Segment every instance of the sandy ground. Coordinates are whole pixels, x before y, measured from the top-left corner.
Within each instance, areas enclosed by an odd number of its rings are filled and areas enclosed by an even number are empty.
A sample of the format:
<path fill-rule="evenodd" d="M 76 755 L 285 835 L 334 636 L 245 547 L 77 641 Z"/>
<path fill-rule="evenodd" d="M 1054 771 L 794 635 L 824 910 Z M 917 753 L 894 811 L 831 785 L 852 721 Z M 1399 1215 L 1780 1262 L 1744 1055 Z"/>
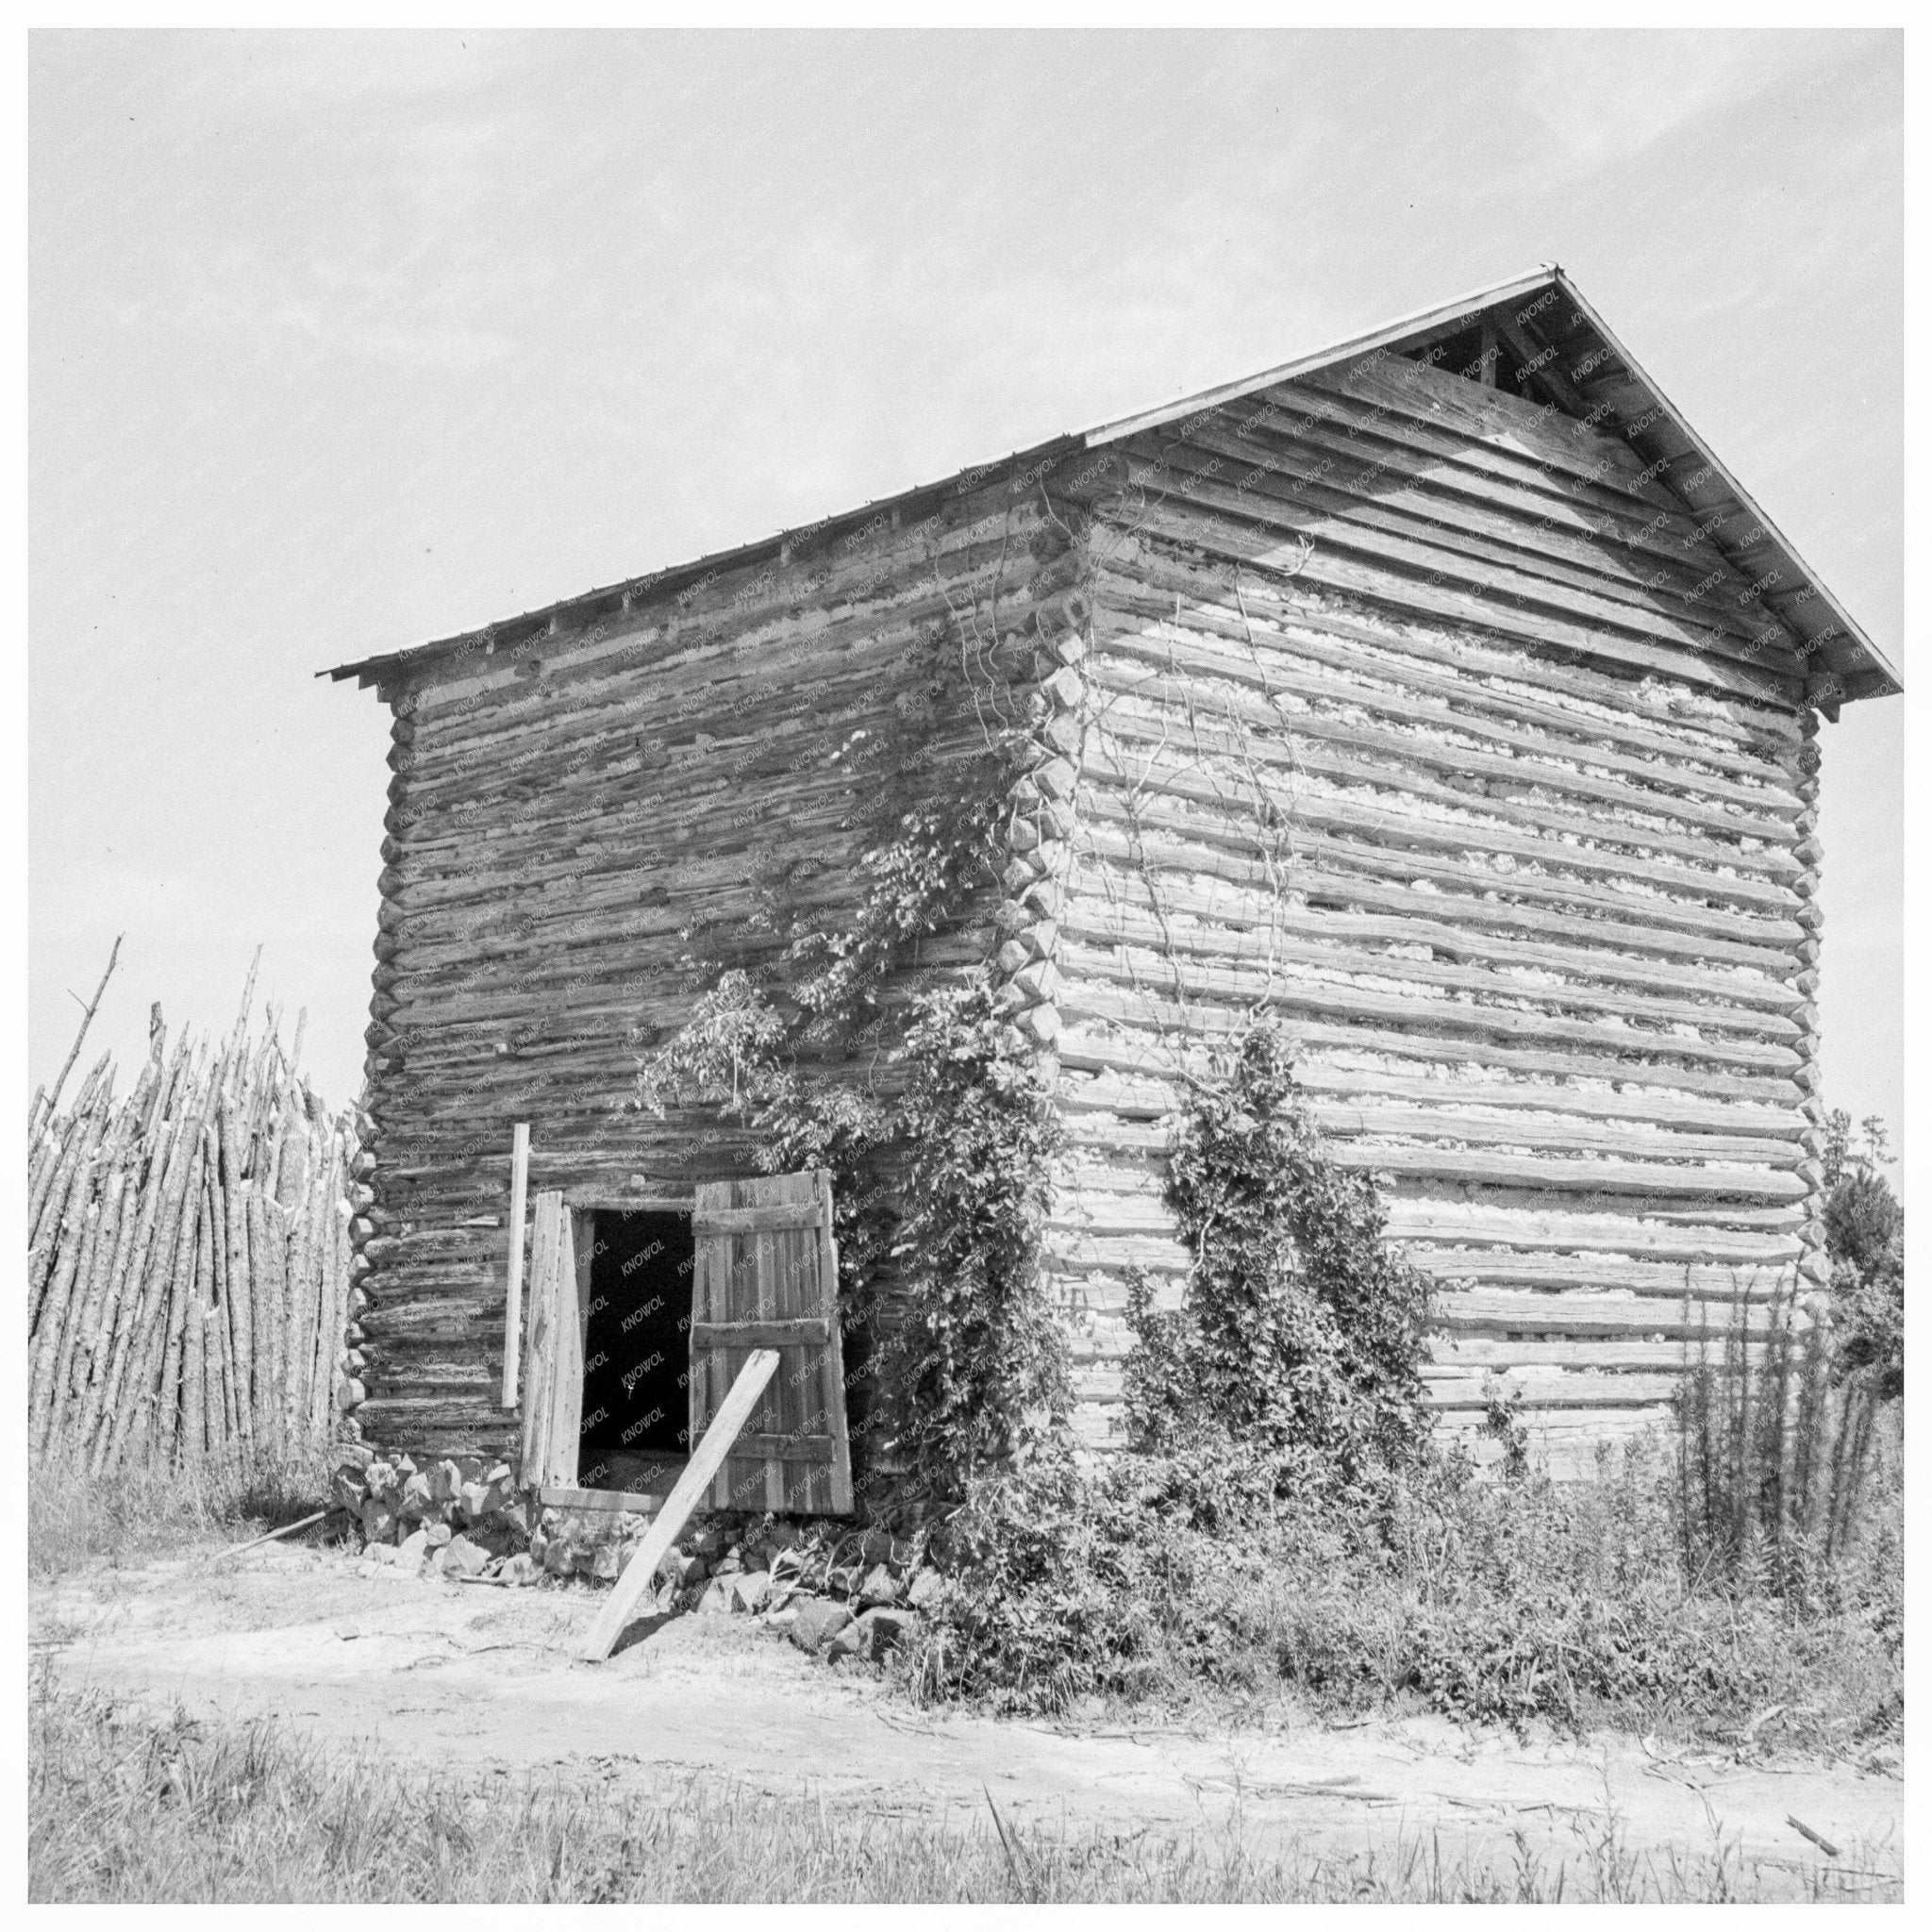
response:
<path fill-rule="evenodd" d="M 1894 1881 L 1902 1870 L 1902 1781 L 1894 1772 L 1841 1761 L 1738 1760 L 1617 1736 L 1532 1739 L 1417 1716 L 1331 1727 L 1279 1712 L 1235 1730 L 1098 1718 L 1058 1725 L 915 1711 L 866 1665 L 816 1663 L 749 1619 L 686 1616 L 661 1621 L 601 1667 L 568 1655 L 603 1594 L 583 1585 L 514 1591 L 358 1573 L 341 1551 L 269 1546 L 212 1569 L 197 1558 L 73 1576 L 33 1591 L 31 1641 L 66 1683 L 96 1685 L 124 1699 L 244 1720 L 269 1713 L 322 1741 L 362 1746 L 463 1778 L 557 1773 L 650 1786 L 696 1772 L 724 1774 L 752 1789 L 897 1814 L 983 1812 L 988 1790 L 1005 1812 L 1054 1831 L 1240 1830 L 1260 1846 L 1291 1839 L 1343 1857 L 1437 1839 L 1445 1862 L 1465 1852 L 1583 1861 L 1608 1830 L 1657 1865 L 1723 1858 L 1764 1887 L 1798 1889 L 1820 1865 Z M 1839 1849 L 1833 1861 L 1791 1826 L 1795 1816 Z"/>

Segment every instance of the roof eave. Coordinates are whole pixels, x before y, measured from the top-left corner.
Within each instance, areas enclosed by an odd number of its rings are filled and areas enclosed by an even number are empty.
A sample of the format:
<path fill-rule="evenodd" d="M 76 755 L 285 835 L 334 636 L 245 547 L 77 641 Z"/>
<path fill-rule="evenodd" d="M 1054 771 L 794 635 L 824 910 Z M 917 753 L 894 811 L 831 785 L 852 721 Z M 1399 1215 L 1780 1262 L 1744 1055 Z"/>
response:
<path fill-rule="evenodd" d="M 1634 379 L 1643 387 L 1677 430 L 1720 478 L 1744 510 L 1759 524 L 1774 547 L 1806 584 L 1815 590 L 1852 641 L 1866 654 L 1871 669 L 1881 673 L 1895 691 L 1903 691 L 1903 677 L 1895 667 L 1730 470 L 1714 452 L 1577 289 L 1558 268 L 1554 278 L 1563 293 L 1617 355 Z M 1870 672 L 1862 670 L 1847 682 L 1868 682 Z"/>
<path fill-rule="evenodd" d="M 1552 262 L 1253 375 L 1148 410 L 1031 445 L 1000 462 L 976 465 L 821 521 L 570 597 L 512 618 L 318 672 L 316 675 L 379 686 L 448 655 L 525 641 L 559 622 L 611 603 L 673 592 L 707 575 L 780 556 L 795 540 L 832 537 L 879 511 L 955 491 L 1004 468 L 1029 465 L 1063 452 L 1104 447 L 1356 358 L 1415 346 L 1497 305 L 1556 288 L 1628 371 L 1629 376 L 1760 530 L 1772 550 L 1805 587 L 1815 592 L 1864 661 L 1839 678 L 1846 696 L 1854 699 L 1904 690 L 1899 672 L 1604 322 L 1557 263 Z"/>
<path fill-rule="evenodd" d="M 1425 336 L 1499 303 L 1531 293 L 1560 279 L 1561 271 L 1555 263 L 1547 263 L 1531 272 L 1411 314 L 1356 338 L 1325 347 L 1241 380 L 1232 381 L 1167 406 L 1109 422 L 1081 433 L 1088 448 L 1114 442 L 1167 425 L 1344 360 L 1407 344 L 1413 337 Z"/>

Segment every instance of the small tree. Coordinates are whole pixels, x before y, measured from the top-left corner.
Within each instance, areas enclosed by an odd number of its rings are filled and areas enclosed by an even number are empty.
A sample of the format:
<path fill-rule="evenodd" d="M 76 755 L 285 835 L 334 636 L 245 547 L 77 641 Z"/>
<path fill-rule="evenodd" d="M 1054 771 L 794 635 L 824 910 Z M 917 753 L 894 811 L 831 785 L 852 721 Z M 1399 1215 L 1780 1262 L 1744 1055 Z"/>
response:
<path fill-rule="evenodd" d="M 1430 1283 L 1384 1241 L 1386 1218 L 1372 1176 L 1336 1164 L 1306 1110 L 1292 1076 L 1291 1044 L 1273 1017 L 1263 1015 L 1243 1032 L 1217 1082 L 1195 1086 L 1174 1138 L 1167 1193 L 1195 1258 L 1179 1315 L 1157 1316 L 1141 1289 L 1130 1310 L 1139 1332 L 1129 1369 L 1130 1419 L 1141 1441 L 1153 1447 L 1204 1424 L 1267 1453 L 1307 1460 L 1312 1453 L 1346 1481 L 1374 1465 L 1398 1465 L 1420 1457 L 1430 1440 L 1420 1375 Z"/>

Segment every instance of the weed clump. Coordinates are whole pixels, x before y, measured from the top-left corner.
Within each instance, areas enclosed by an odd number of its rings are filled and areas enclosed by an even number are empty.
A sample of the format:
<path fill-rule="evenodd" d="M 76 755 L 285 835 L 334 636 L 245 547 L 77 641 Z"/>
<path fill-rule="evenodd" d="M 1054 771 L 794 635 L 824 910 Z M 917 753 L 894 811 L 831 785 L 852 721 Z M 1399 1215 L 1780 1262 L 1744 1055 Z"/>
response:
<path fill-rule="evenodd" d="M 1895 1461 L 1871 1496 L 1866 1477 L 1882 1416 L 1869 1384 L 1840 1385 L 1823 1323 L 1804 1330 L 1785 1304 L 1744 1341 L 1744 1309 L 1688 1386 L 1675 1434 L 1603 1451 L 1593 1479 L 1557 1486 L 1536 1467 L 1515 1416 L 1498 1391 L 1487 1426 L 1505 1445 L 1500 1481 L 1481 1482 L 1465 1452 L 1435 1443 L 1422 1393 L 1427 1282 L 1384 1244 L 1382 1208 L 1368 1176 L 1335 1166 L 1301 1108 L 1282 1038 L 1265 1022 L 1244 1034 L 1217 1082 L 1197 1086 L 1176 1134 L 1170 1195 L 1196 1257 L 1182 1307 L 1161 1311 L 1137 1284 L 1126 1405 L 1138 1453 L 1091 1469 L 1050 1444 L 979 1475 L 931 1541 L 948 1583 L 924 1629 L 898 1664 L 921 1699 L 972 1698 L 1008 1711 L 1056 1712 L 1089 1695 L 1172 1701 L 1291 1689 L 1333 1710 L 1410 1697 L 1457 1718 L 1702 1732 L 1735 1730 L 1774 1707 L 1790 1732 L 1840 1742 L 1896 1724 L 1902 1680 L 1902 1554 Z"/>
<path fill-rule="evenodd" d="M 1712 1735 L 1778 1705 L 1787 1736 L 1843 1744 L 1896 1724 L 1902 1682 L 1902 1547 L 1896 1492 L 1858 1541 L 1813 1569 L 1806 1594 L 1780 1596 L 1763 1578 L 1688 1574 L 1681 1560 L 1675 1459 L 1668 1441 L 1640 1441 L 1605 1454 L 1593 1479 L 1558 1485 L 1541 1475 L 1484 1483 L 1456 1456 L 1372 1482 L 1321 1489 L 1283 1483 L 1292 1472 L 1239 1452 L 1134 1457 L 1085 1476 L 1065 1459 L 982 1482 L 933 1547 L 949 1578 L 928 1627 L 900 1664 L 921 1700 L 970 1699 L 1008 1712 L 1057 1713 L 1088 1695 L 1174 1703 L 1294 1690 L 1329 1713 L 1353 1713 L 1408 1699 L 1459 1719 Z"/>

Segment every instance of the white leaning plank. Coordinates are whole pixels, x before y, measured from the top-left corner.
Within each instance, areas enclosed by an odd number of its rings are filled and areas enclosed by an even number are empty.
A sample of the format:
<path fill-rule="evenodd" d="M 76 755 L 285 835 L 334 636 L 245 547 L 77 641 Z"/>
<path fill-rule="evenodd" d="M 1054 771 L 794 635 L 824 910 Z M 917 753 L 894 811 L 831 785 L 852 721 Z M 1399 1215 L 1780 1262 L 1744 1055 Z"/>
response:
<path fill-rule="evenodd" d="M 610 1598 L 592 1624 L 577 1654 L 590 1662 L 606 1660 L 631 1617 L 638 1599 L 652 1581 L 658 1565 L 724 1462 L 779 1363 L 779 1351 L 762 1348 L 749 1356 L 679 1480 L 653 1522 L 650 1530 L 618 1579 Z"/>

